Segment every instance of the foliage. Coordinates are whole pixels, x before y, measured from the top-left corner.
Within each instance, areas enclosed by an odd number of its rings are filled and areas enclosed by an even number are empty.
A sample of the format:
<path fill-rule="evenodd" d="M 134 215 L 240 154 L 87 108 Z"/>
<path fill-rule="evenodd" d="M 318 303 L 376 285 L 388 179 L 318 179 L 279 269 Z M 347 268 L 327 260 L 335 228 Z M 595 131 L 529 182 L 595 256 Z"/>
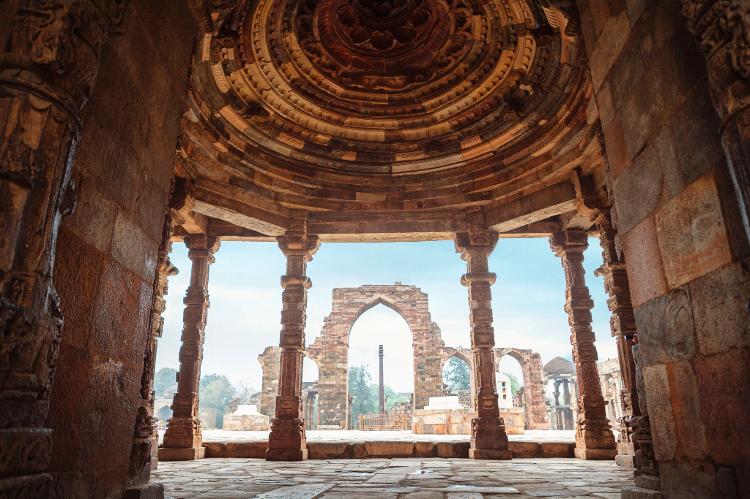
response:
<path fill-rule="evenodd" d="M 510 383 L 511 391 L 511 395 L 515 397 L 516 393 L 517 393 L 520 386 L 520 384 L 518 380 L 513 374 L 509 373 L 505 372 L 507 373 L 501 373 L 509 377 Z"/>
<path fill-rule="evenodd" d="M 392 409 L 396 404 L 410 401 L 410 394 L 406 393 L 400 393 L 396 392 L 390 387 L 386 385 L 384 388 L 384 393 L 386 401 L 386 410 L 388 411 Z M 374 384 L 370 386 L 374 393 L 374 397 L 377 402 L 378 399 L 378 384 Z"/>
<path fill-rule="evenodd" d="M 213 408 L 221 412 L 225 411 L 227 404 L 234 397 L 236 390 L 225 375 L 211 374 L 201 377 L 200 384 L 199 399 L 201 406 Z"/>
<path fill-rule="evenodd" d="M 154 379 L 154 389 L 156 398 L 160 398 L 171 395 L 177 391 L 177 382 L 176 380 L 177 370 L 172 368 L 163 368 L 156 372 Z"/>
<path fill-rule="evenodd" d="M 239 404 L 255 404 L 258 402 L 259 392 L 252 387 L 244 383 L 240 383 L 239 387 L 237 387 L 235 395 L 239 402 Z"/>
<path fill-rule="evenodd" d="M 366 365 L 350 367 L 348 383 L 349 387 L 349 394 L 352 398 L 352 420 L 355 426 L 360 414 L 373 413 L 377 411 L 377 384 L 374 393 L 371 387 L 371 375 Z"/>
<path fill-rule="evenodd" d="M 446 362 L 443 373 L 443 382 L 450 390 L 453 393 L 470 389 L 470 374 L 468 364 L 463 360 L 455 356 L 453 356 Z"/>

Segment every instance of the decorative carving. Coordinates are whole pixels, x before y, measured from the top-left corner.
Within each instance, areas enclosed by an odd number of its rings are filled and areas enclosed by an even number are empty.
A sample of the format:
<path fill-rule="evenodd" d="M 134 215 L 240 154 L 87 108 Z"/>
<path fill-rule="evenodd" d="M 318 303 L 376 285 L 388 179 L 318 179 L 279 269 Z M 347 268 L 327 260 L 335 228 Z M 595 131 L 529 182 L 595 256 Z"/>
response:
<path fill-rule="evenodd" d="M 636 322 L 631 298 L 627 271 L 622 251 L 618 248 L 617 233 L 612 221 L 610 208 L 601 208 L 593 211 L 592 221 L 596 224 L 602 249 L 603 265 L 595 271 L 595 275 L 603 277 L 605 290 L 608 295 L 607 305 L 611 313 L 610 322 L 611 334 L 617 344 L 619 365 L 624 385 L 620 394 L 623 417 L 619 419 L 620 423 L 618 441 L 618 453 L 622 455 L 632 455 L 634 451 L 631 440 L 633 429 L 628 426 L 632 421 L 631 417 L 641 415 L 638 406 L 638 394 L 635 382 L 635 365 L 632 353 L 632 340 L 636 332 Z"/>
<path fill-rule="evenodd" d="M 307 296 L 307 290 L 311 285 L 311 281 L 306 275 L 306 266 L 319 247 L 320 242 L 317 236 L 310 236 L 301 231 L 287 231 L 284 236 L 277 237 L 279 246 L 287 258 L 286 273 L 281 279 L 282 293 L 282 301 L 280 345 L 281 349 L 279 385 L 274 417 L 272 421 L 266 460 L 305 460 L 307 456 L 304 419 L 302 409 L 302 365 L 304 350 Z"/>
<path fill-rule="evenodd" d="M 747 237 L 750 241 L 750 54 L 750 4 L 741 0 L 682 0 L 682 12 L 687 22 L 687 27 L 694 35 L 699 46 L 705 55 L 712 101 L 721 121 L 722 142 L 735 189 Z"/>
<path fill-rule="evenodd" d="M 4 9 L 2 44 L 0 48 L 0 114 L 5 118 L 0 147 L 0 335 L 0 438 L 3 455 L 0 473 L 18 475 L 46 470 L 50 460 L 51 430 L 42 429 L 47 417 L 50 392 L 54 377 L 63 319 L 52 278 L 57 234 L 61 218 L 74 210 L 76 197 L 71 172 L 80 124 L 80 111 L 88 99 L 97 73 L 101 46 L 122 18 L 126 2 L 114 0 L 89 1 L 21 0 Z M 0 481 L 0 495 L 22 496 L 34 490 L 44 497 L 51 482 L 48 475 L 33 475 Z"/>
<path fill-rule="evenodd" d="M 190 283 L 184 299 L 185 309 L 183 316 L 182 346 L 180 350 L 180 369 L 178 375 L 178 388 L 172 404 L 173 416 L 169 420 L 162 447 L 184 449 L 202 447 L 202 437 L 200 423 L 198 416 L 198 397 L 206 319 L 209 306 L 208 288 L 209 268 L 214 259 L 213 254 L 218 250 L 220 243 L 216 238 L 200 235 L 192 235 L 185 238 L 185 244 L 189 249 L 188 256 L 192 262 Z"/>
<path fill-rule="evenodd" d="M 511 455 L 503 419 L 499 416 L 498 397 L 496 386 L 494 344 L 494 330 L 492 325 L 491 286 L 495 281 L 497 275 L 489 272 L 488 257 L 497 243 L 498 237 L 496 232 L 489 230 L 473 230 L 456 234 L 455 239 L 456 250 L 467 264 L 467 273 L 462 276 L 461 283 L 468 288 L 468 295 L 470 315 L 471 341 L 475 386 L 474 409 L 477 415 L 472 422 L 470 457 L 477 459 L 510 459 Z"/>
<path fill-rule="evenodd" d="M 578 390 L 578 417 L 576 425 L 576 456 L 585 459 L 610 458 L 614 456 L 615 442 L 606 417 L 605 404 L 601 390 L 596 362 L 598 358 L 594 342 L 595 336 L 591 326 L 593 302 L 585 282 L 585 272 L 583 266 L 583 253 L 588 246 L 587 235 L 585 231 L 577 229 L 568 229 L 553 234 L 550 239 L 550 245 L 555 255 L 561 258 L 566 280 L 566 301 L 564 309 L 568 315 L 568 322 L 571 329 L 570 339 L 573 347 L 573 360 L 576 367 L 576 379 Z"/>

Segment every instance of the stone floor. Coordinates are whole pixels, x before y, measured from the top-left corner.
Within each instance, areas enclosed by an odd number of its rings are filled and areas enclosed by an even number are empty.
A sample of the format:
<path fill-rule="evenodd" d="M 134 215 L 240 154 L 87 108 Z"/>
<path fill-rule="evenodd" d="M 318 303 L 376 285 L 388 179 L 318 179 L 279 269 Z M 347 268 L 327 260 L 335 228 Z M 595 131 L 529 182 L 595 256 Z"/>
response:
<path fill-rule="evenodd" d="M 465 459 L 412 459 L 333 460 L 297 462 L 268 462 L 257 459 L 217 459 L 159 463 L 158 469 L 152 473 L 152 480 L 164 483 L 166 497 L 173 498 L 312 498 L 325 497 L 354 498 L 361 497 L 426 499 L 431 498 L 460 499 L 558 497 L 568 498 L 581 497 L 619 498 L 621 487 L 632 484 L 632 472 L 623 470 L 610 461 L 585 461 L 573 459 L 515 459 L 511 461 L 477 461 Z"/>
<path fill-rule="evenodd" d="M 311 442 L 353 442 L 376 441 L 469 441 L 469 435 L 436 435 L 414 434 L 410 431 L 381 431 L 337 430 L 308 430 L 306 434 L 307 440 Z M 232 431 L 217 429 L 202 429 L 203 442 L 235 442 L 268 441 L 268 431 Z M 574 442 L 575 431 L 557 430 L 527 430 L 523 435 L 509 435 L 509 441 L 556 442 Z M 164 432 L 160 431 L 160 441 Z"/>

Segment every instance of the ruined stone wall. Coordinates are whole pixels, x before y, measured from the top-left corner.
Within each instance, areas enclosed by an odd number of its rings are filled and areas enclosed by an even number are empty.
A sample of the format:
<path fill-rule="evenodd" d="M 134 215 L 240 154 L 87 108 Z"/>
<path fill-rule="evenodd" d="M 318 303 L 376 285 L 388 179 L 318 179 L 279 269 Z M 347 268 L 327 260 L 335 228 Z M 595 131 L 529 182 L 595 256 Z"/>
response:
<path fill-rule="evenodd" d="M 258 410 L 260 413 L 271 417 L 275 417 L 275 407 L 278 390 L 280 371 L 280 359 L 281 351 L 280 347 L 274 346 L 269 346 L 257 357 L 262 369 L 262 383 L 260 399 Z"/>
<path fill-rule="evenodd" d="M 103 49 L 99 74 L 91 99 L 83 112 L 82 134 L 73 170 L 78 199 L 76 212 L 62 222 L 58 243 L 55 279 L 65 320 L 49 418 L 54 433 L 52 467 L 60 497 L 117 497 L 128 484 L 129 458 L 134 437 L 144 366 L 144 354 L 149 338 L 149 324 L 156 267 L 171 184 L 179 120 L 185 106 L 188 71 L 195 25 L 184 1 L 129 0 L 122 30 Z"/>
<path fill-rule="evenodd" d="M 750 411 L 750 391 L 750 340 L 747 304 L 750 297 L 747 242 L 740 224 L 739 210 L 719 138 L 720 123 L 710 99 L 704 60 L 683 18 L 679 0 L 633 2 L 580 0 L 581 24 L 589 56 L 594 92 L 600 115 L 608 161 L 608 179 L 616 211 L 615 219 L 625 256 L 638 330 L 645 397 L 662 488 L 667 497 L 732 497 L 750 494 L 750 440 L 743 437 Z M 705 3 L 684 1 L 695 9 Z M 722 67 L 732 67 L 728 56 Z M 733 26 L 742 30 L 742 18 Z M 728 2 L 719 9 L 729 10 Z M 734 36 L 747 36 L 747 30 Z"/>
<path fill-rule="evenodd" d="M 522 368 L 524 391 L 525 420 L 527 429 L 549 429 L 549 420 L 546 408 L 544 381 L 544 374 L 540 355 L 532 350 L 507 347 L 495 349 L 496 365 L 496 370 L 500 370 L 500 363 L 503 356 L 507 355 L 512 357 L 518 361 Z"/>
<path fill-rule="evenodd" d="M 321 425 L 344 425 L 347 420 L 349 334 L 356 320 L 366 311 L 380 303 L 391 308 L 402 316 L 409 327 L 413 338 L 415 407 L 421 408 L 427 405 L 430 396 L 442 395 L 442 365 L 440 357 L 443 346 L 439 331 L 432 322 L 428 307 L 428 297 L 416 286 L 400 285 L 368 285 L 357 288 L 338 288 L 333 290 L 332 313 L 325 318 L 321 334 L 308 349 L 317 360 L 319 368 L 319 412 Z"/>

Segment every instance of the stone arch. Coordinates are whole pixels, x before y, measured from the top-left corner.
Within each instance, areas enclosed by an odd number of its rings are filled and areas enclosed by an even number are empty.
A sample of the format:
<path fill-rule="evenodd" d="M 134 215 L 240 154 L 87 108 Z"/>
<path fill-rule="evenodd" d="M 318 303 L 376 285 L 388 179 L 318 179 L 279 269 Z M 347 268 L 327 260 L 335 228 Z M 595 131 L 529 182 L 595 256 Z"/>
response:
<path fill-rule="evenodd" d="M 445 365 L 453 356 L 465 361 L 469 368 L 470 378 L 471 410 L 476 410 L 475 405 L 476 398 L 475 395 L 475 376 L 473 358 L 472 352 L 470 348 L 460 347 L 444 347 L 441 356 L 441 377 L 445 366 Z"/>
<path fill-rule="evenodd" d="M 321 425 L 346 427 L 348 422 L 348 354 L 350 334 L 354 324 L 364 313 L 377 305 L 382 304 L 392 309 L 404 319 L 411 333 L 414 363 L 414 406 L 420 408 L 427 404 L 430 396 L 442 395 L 442 365 L 440 355 L 444 346 L 439 329 L 431 320 L 427 295 L 415 286 L 398 284 L 392 285 L 367 285 L 356 288 L 335 288 L 332 294 L 332 313 L 325 317 L 321 334 L 308 348 L 319 360 L 319 414 Z"/>
<path fill-rule="evenodd" d="M 499 372 L 501 358 L 507 355 L 518 361 L 521 366 L 523 376 L 526 429 L 549 429 L 549 421 L 545 402 L 544 379 L 541 356 L 537 353 L 529 349 L 509 348 L 495 348 L 495 371 Z"/>

